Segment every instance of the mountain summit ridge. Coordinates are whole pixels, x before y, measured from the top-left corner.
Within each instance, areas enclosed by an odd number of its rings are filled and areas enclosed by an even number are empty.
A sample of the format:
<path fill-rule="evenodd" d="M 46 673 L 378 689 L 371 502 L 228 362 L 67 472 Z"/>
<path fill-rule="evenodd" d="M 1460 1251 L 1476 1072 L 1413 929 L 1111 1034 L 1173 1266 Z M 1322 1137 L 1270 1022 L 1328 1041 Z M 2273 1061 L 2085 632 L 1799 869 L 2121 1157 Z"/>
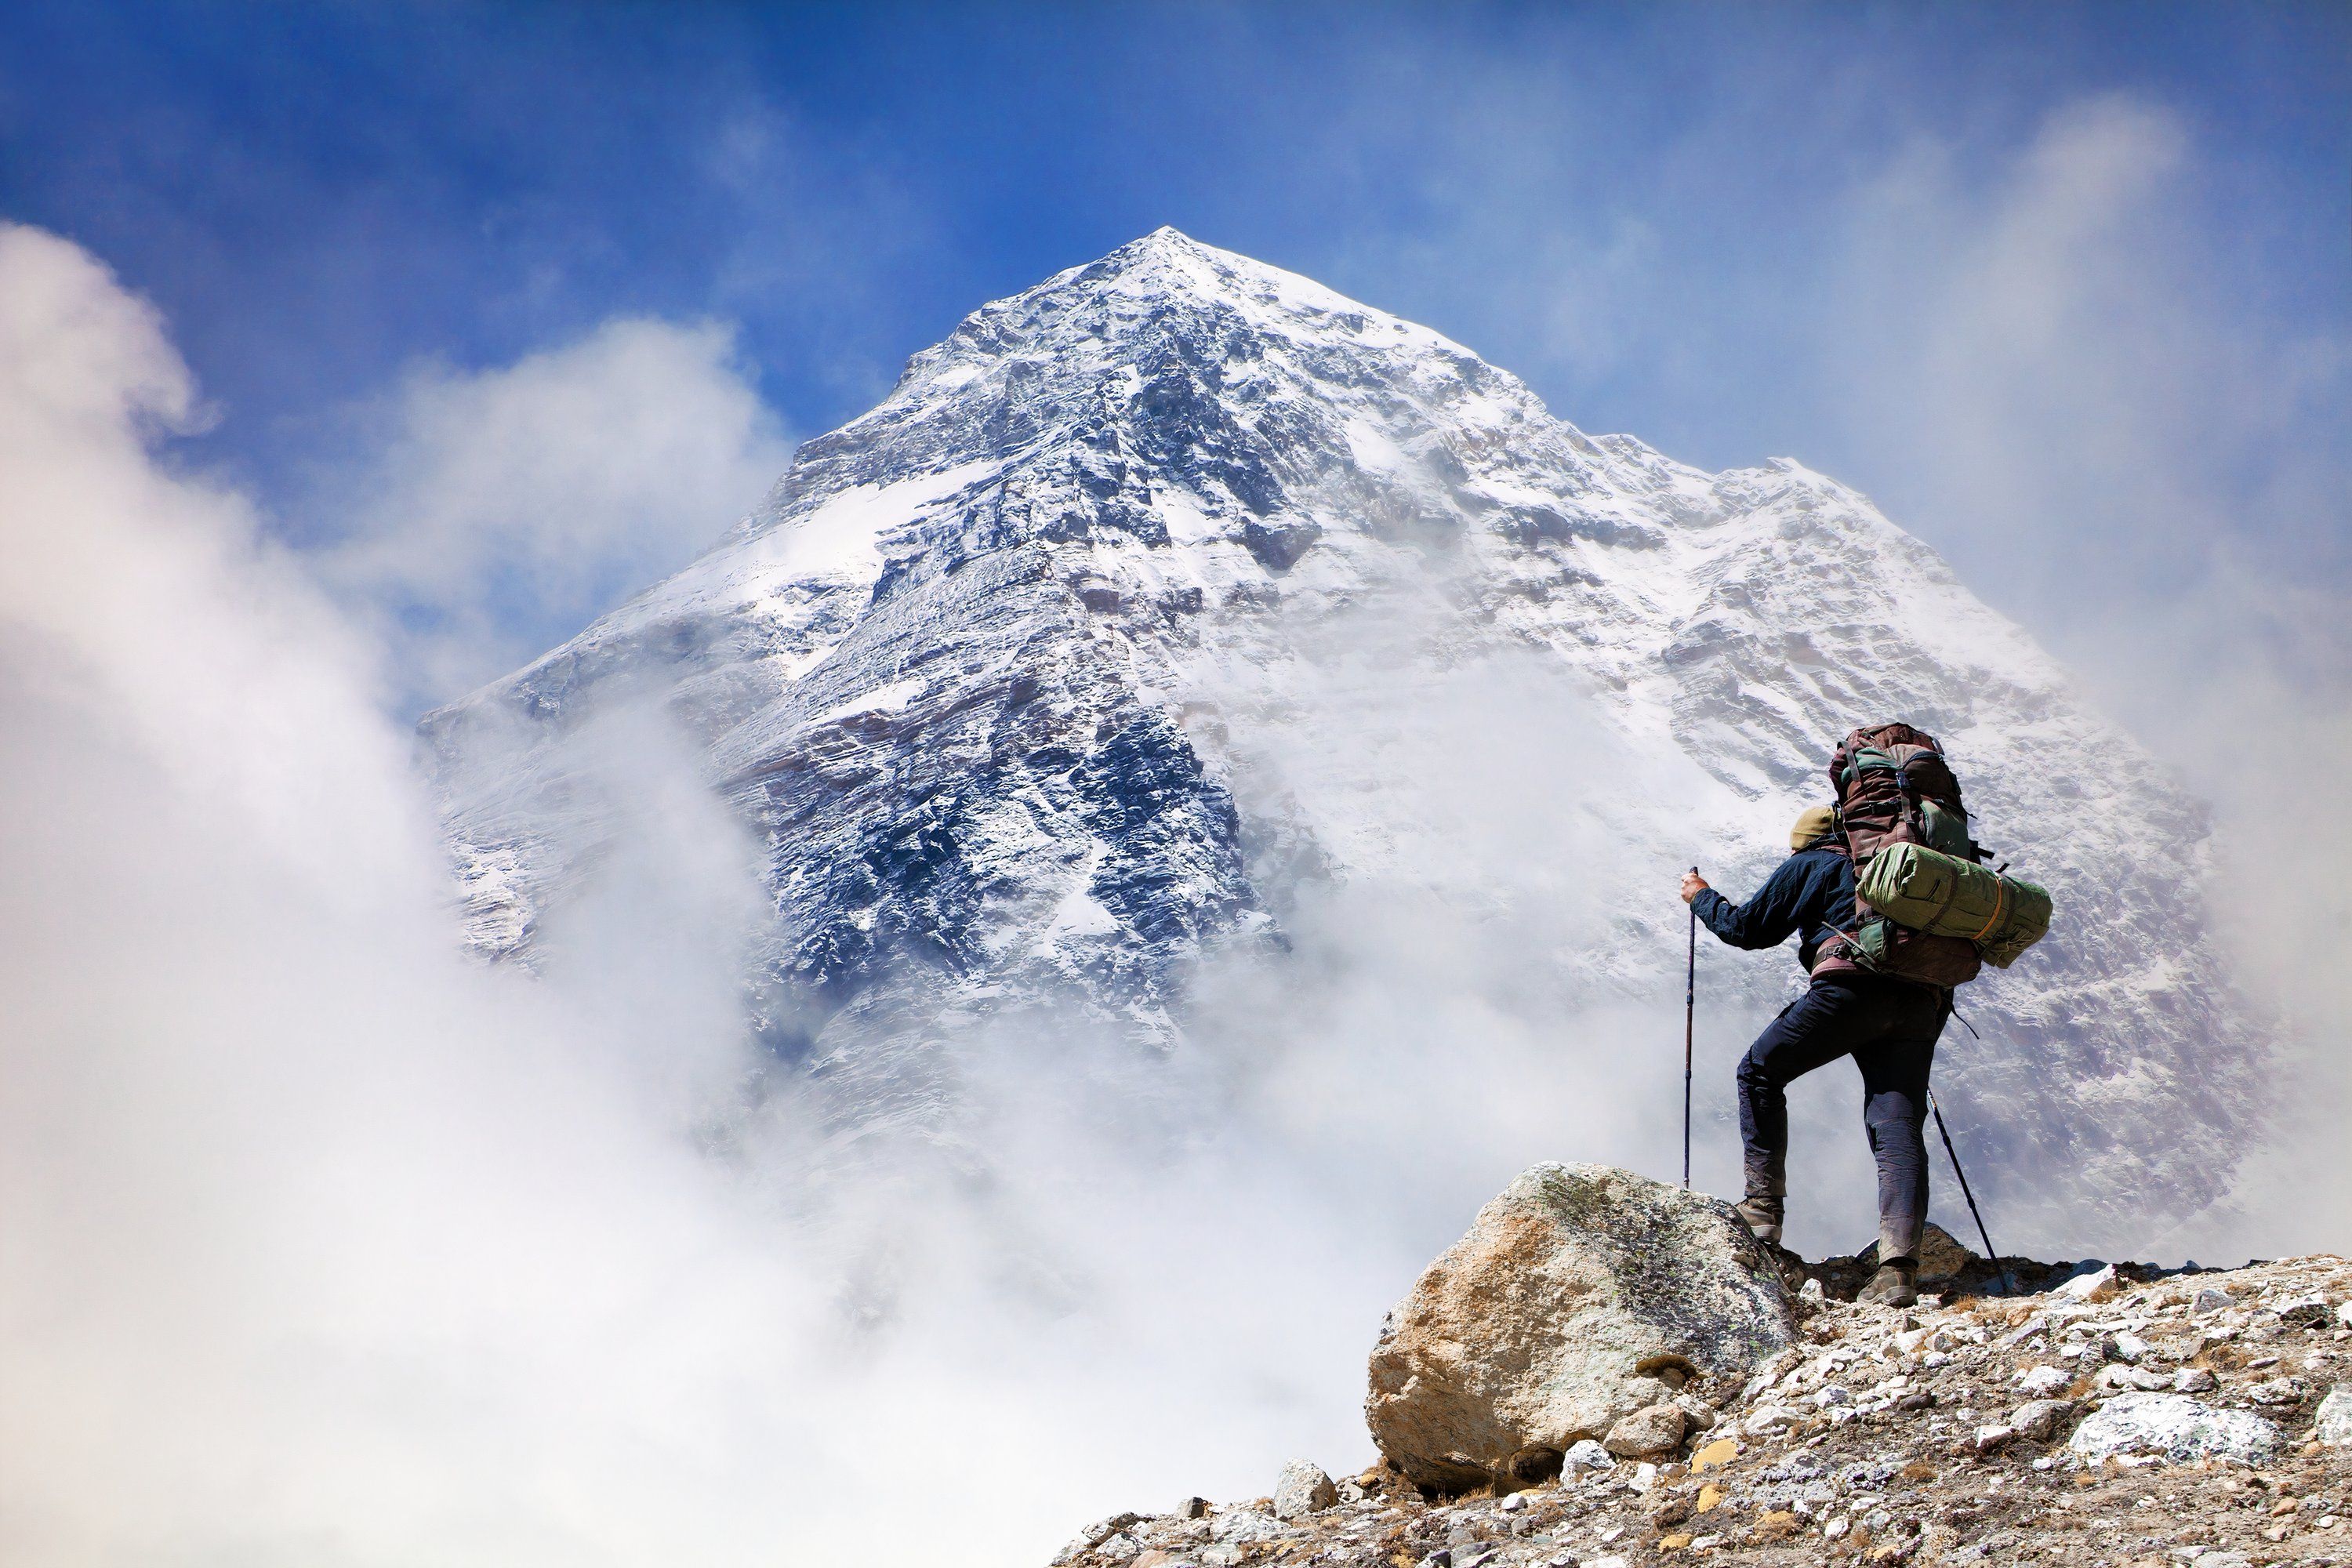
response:
<path fill-rule="evenodd" d="M 1959 1060 L 1948 1099 L 2011 1166 L 2047 1181 L 2047 1203 L 2187 1214 L 2224 1188 L 2262 1047 L 2201 931 L 2202 814 L 2132 741 L 2083 707 L 2054 661 L 1858 493 L 1790 459 L 1712 474 L 1555 418 L 1526 384 L 1441 335 L 1166 227 L 968 316 L 870 412 L 804 444 L 761 506 L 698 560 L 513 675 L 426 717 L 478 947 L 527 963 L 597 868 L 610 815 L 572 741 L 604 711 L 651 696 L 760 845 L 774 912 L 748 955 L 753 1025 L 777 1058 L 829 1074 L 845 1119 L 948 1114 L 958 1091 L 940 1044 L 977 1017 L 1053 999 L 1163 1047 L 1181 1042 L 1202 965 L 1275 950 L 1301 889 L 1383 878 L 1430 884 L 1490 930 L 1526 900 L 1478 880 L 1444 837 L 1463 821 L 1388 731 L 1398 707 L 1495 659 L 1573 691 L 1600 735 L 1559 805 L 1591 829 L 1592 931 L 1560 963 L 1582 997 L 1649 998 L 1679 963 L 1681 911 L 1661 889 L 1697 847 L 1731 879 L 1761 875 L 1795 810 L 1821 795 L 1828 745 L 1856 722 L 1900 715 L 1945 738 L 1987 831 L 2058 894 L 2061 929 L 2019 972 L 1972 987 L 1969 1008 L 2010 1053 Z M 1738 1006 L 1762 1009 L 1791 979 L 1758 959 L 1720 983 Z M 1369 651 L 1373 682 L 1327 679 L 1334 644 Z M 1518 685 L 1481 687 L 1508 727 Z"/>

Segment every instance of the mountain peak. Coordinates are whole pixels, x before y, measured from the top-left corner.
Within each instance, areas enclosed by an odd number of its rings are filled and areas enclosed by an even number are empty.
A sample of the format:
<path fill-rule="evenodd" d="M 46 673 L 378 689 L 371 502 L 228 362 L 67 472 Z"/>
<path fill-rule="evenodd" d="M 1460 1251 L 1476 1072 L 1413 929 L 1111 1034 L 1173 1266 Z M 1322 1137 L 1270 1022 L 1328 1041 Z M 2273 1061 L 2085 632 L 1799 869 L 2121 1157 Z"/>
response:
<path fill-rule="evenodd" d="M 949 1025 L 1051 999 L 1162 1046 L 1181 1042 L 1197 973 L 1288 931 L 1288 910 L 1349 886 L 1433 889 L 1437 908 L 1546 911 L 1557 884 L 1527 867 L 1576 861 L 1576 907 L 1551 922 L 1597 932 L 1538 964 L 1559 1013 L 1679 986 L 1680 911 L 1643 868 L 1685 864 L 1700 844 L 1738 880 L 1766 875 L 1782 824 L 1816 797 L 1827 748 L 1855 723 L 1901 715 L 1939 733 L 1966 773 L 1971 800 L 2076 921 L 2038 950 L 2032 976 L 1982 981 L 1969 1011 L 2011 1053 L 1970 1053 L 1954 1068 L 1955 1103 L 1998 1104 L 2041 1161 L 2006 1184 L 2016 1212 L 2189 1211 L 2226 1183 L 2264 1045 L 2240 1019 L 2178 868 L 2200 861 L 2202 820 L 2142 751 L 2078 704 L 2050 659 L 1860 495 L 1789 462 L 1714 475 L 1672 462 L 1624 436 L 1591 439 L 1550 415 L 1523 384 L 1442 337 L 1289 273 L 1163 227 L 970 315 L 865 416 L 803 444 L 765 507 L 722 544 L 526 668 L 425 722 L 445 760 L 477 942 L 528 958 L 548 910 L 594 879 L 608 820 L 566 738 L 602 706 L 657 690 L 760 846 L 775 916 L 754 947 L 759 1037 L 784 1061 L 820 1059 L 853 1124 L 937 1082 Z M 1598 737 L 1571 770 L 1526 777 L 1537 752 L 1498 752 L 1499 781 L 1461 773 L 1454 752 L 1554 729 Z M 1457 837 L 1496 787 L 1541 796 L 1522 845 L 1486 860 Z M 1386 737 L 1392 715 L 1469 707 L 1478 733 L 1425 754 Z M 1345 694 L 1318 662 L 1381 638 L 1380 701 Z M 1760 1017 L 1780 998 L 1760 963 L 1718 999 Z"/>
<path fill-rule="evenodd" d="M 1291 342 L 1342 342 L 1423 354 L 1501 376 L 1469 350 L 1433 331 L 1355 300 L 1303 276 L 1199 240 L 1164 225 L 1085 265 L 1070 268 L 1018 294 L 988 303 L 966 317 L 946 340 L 911 357 L 897 388 L 899 395 L 944 373 L 960 383 L 984 361 L 1038 354 L 1120 357 L 1139 334 L 1157 333 L 1181 321 L 1212 321 L 1224 328 Z"/>

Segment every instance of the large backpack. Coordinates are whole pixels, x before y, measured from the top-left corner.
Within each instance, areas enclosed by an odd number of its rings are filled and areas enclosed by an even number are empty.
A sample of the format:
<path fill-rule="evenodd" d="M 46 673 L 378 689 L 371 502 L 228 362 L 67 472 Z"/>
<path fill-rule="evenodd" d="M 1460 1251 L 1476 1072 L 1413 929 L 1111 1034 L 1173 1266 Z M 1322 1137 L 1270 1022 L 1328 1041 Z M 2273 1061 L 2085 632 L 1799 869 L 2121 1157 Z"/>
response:
<path fill-rule="evenodd" d="M 1845 849 L 1856 870 L 1858 930 L 1826 946 L 1826 953 L 1890 976 L 1949 988 L 1977 977 L 1983 956 L 1977 943 L 1965 938 L 1915 929 L 1874 908 L 1859 891 L 1874 857 L 1892 843 L 1920 845 L 1973 867 L 1985 857 L 1972 837 L 1960 786 L 1935 738 L 1903 722 L 1855 730 L 1835 749 L 1828 771 L 1837 798 Z"/>

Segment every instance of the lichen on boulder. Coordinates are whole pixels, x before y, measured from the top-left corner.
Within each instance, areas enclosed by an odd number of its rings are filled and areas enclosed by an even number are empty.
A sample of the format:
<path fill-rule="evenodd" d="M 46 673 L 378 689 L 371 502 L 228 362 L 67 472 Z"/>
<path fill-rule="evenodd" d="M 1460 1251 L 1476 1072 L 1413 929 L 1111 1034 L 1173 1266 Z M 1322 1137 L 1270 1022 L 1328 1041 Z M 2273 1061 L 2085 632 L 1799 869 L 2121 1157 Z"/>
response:
<path fill-rule="evenodd" d="M 1366 1415 L 1373 1438 L 1391 1464 L 1418 1485 L 1441 1489 L 1527 1483 L 1558 1471 L 1561 1456 L 1580 1439 L 1600 1440 L 1633 1411 L 1664 1402 L 1686 1376 L 1739 1379 L 1793 1339 L 1797 1309 L 1770 1257 L 1725 1203 L 1604 1165 L 1545 1163 L 1528 1169 L 1480 1211 L 1467 1234 L 1429 1267 L 1385 1321 L 1370 1359 Z"/>

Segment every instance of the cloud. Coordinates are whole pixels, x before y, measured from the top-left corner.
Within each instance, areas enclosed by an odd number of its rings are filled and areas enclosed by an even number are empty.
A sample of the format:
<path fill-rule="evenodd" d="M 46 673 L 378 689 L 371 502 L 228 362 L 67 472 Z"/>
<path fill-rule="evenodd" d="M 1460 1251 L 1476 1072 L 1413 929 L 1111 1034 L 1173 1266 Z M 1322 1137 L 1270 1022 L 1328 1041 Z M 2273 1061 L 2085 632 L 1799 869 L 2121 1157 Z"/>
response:
<path fill-rule="evenodd" d="M 1856 188 L 1847 203 L 1841 310 L 1829 357 L 1843 397 L 1832 409 L 1900 479 L 1902 500 L 1934 538 L 1951 537 L 1963 569 L 2055 630 L 2065 653 L 2067 621 L 2091 616 L 2099 637 L 2156 600 L 2200 588 L 2218 566 L 2234 560 L 2265 577 L 2342 555 L 2325 501 L 2352 472 L 2352 444 L 2339 428 L 2352 356 L 2322 331 L 2270 315 L 2238 288 L 2218 180 L 2179 118 L 2144 100 L 2114 95 L 2073 103 L 2053 113 L 2013 158 L 1977 170 L 1949 144 L 1919 140 Z"/>
<path fill-rule="evenodd" d="M 1186 1084 L 1052 1027 L 961 1043 L 1003 1156 L 982 1171 L 915 1140 L 841 1140 L 779 1082 L 758 1099 L 728 944 L 760 896 L 745 847 L 650 714 L 623 714 L 582 756 L 614 800 L 614 841 L 546 978 L 480 966 L 458 950 L 434 816 L 373 678 L 383 652 L 233 492 L 173 470 L 156 443 L 199 406 L 156 314 L 69 243 L 11 226 L 0 244 L 0 731 L 10 738 L 0 789 L 0 1350 L 1 1554 L 12 1563 L 597 1563 L 814 1560 L 1036 1562 L 1107 1502 L 1260 1489 L 1287 1452 L 1368 1458 L 1353 1405 L 1363 1340 L 1420 1258 L 1349 1223 L 1346 1173 L 1304 1170 L 1279 1151 L 1189 1132 Z"/>
<path fill-rule="evenodd" d="M 635 589 L 675 570 L 753 505 L 787 463 L 791 445 L 739 358 L 731 331 L 719 325 L 615 318 L 580 341 L 477 373 L 428 364 L 412 369 L 396 393 L 360 416 L 357 456 L 339 467 L 320 505 L 343 517 L 349 536 L 321 563 L 341 589 L 387 619 L 403 676 L 428 699 L 449 699 L 544 650 Z"/>
<path fill-rule="evenodd" d="M 593 1023 L 467 966 L 450 946 L 432 816 L 407 771 L 407 739 L 376 707 L 373 651 L 289 557 L 262 542 L 249 505 L 159 464 L 148 437 L 187 421 L 194 395 L 154 315 L 77 248 L 38 231 L 1 229 L 0 517 L 12 565 L 0 607 L 0 721 L 12 741 L 0 801 L 11 874 L 0 908 L 12 1025 L 0 1043 L 0 1226 L 9 1237 L 0 1289 L 10 1400 L 0 1443 L 13 1458 L 0 1534 L 15 1562 L 191 1561 L 227 1550 L 252 1561 L 469 1556 L 532 1560 L 604 1504 L 567 1498 L 560 1473 L 520 1477 L 499 1461 L 626 1408 L 651 1422 L 672 1396 L 625 1380 L 564 1384 L 633 1316 L 649 1313 L 678 1330 L 662 1352 L 681 1381 L 715 1375 L 707 1333 L 662 1291 L 717 1248 L 747 1270 L 778 1321 L 789 1321 L 801 1289 L 736 1237 L 705 1175 L 593 1068 Z"/>
<path fill-rule="evenodd" d="M 1576 78 L 1538 28 L 1507 54 L 1453 37 L 1381 67 L 1422 94 L 1414 141 L 1372 172 L 1346 153 L 1381 136 L 1381 94 L 1341 102 L 1324 155 L 1337 178 L 1366 180 L 1330 277 L 1459 333 L 1555 395 L 1557 413 L 1590 426 L 1631 427 L 1680 458 L 1725 465 L 1786 451 L 1864 489 L 2066 663 L 2084 689 L 2216 808 L 2207 888 L 2248 1006 L 2283 1028 L 2276 1143 L 2249 1167 L 2236 1208 L 2147 1249 L 2192 1245 L 2203 1255 L 2304 1247 L 2352 1221 L 2352 1185 L 2306 1158 L 2327 1118 L 2352 1117 L 2352 1006 L 2340 985 L 2334 893 L 2352 870 L 2352 846 L 2336 815 L 2309 807 L 2311 781 L 2342 775 L 2352 706 L 2352 561 L 2340 499 L 2352 490 L 2352 351 L 2336 300 L 2311 293 L 2299 274 L 2315 237 L 2272 148 L 2145 91 L 2004 90 L 1949 100 L 1989 80 L 1929 70 L 1903 39 L 1864 51 L 1823 35 L 1762 37 L 1674 64 L 1698 84 L 1673 114 L 1652 77 L 1622 103 L 1609 80 Z M 1407 220 L 1379 192 L 1412 193 Z"/>
<path fill-rule="evenodd" d="M 2352 876 L 2352 832 L 2336 813 L 2312 810 L 2310 784 L 2352 768 L 2352 637 L 2347 637 L 2340 497 L 2352 490 L 2352 348 L 2320 327 L 2274 313 L 2239 286 L 2219 171 L 2180 118 L 2147 100 L 2121 95 L 2083 100 L 2051 114 L 2013 158 L 1983 163 L 1948 143 L 1917 142 L 1856 188 L 1849 203 L 1840 317 L 1823 384 L 1847 389 L 1831 414 L 1878 455 L 1888 507 L 1938 545 L 1980 591 L 2023 619 L 2134 731 L 2216 807 L 2210 889 L 2221 945 L 2233 956 L 2247 1005 L 2281 1027 L 2279 1125 L 2227 1206 L 2175 1238 L 2211 1254 L 2309 1247 L 2352 1221 L 2352 1182 L 2310 1155 L 2352 1111 L 2352 1070 L 2339 1047 L 2352 1028 L 2352 993 L 2341 977 L 2341 889 Z"/>

